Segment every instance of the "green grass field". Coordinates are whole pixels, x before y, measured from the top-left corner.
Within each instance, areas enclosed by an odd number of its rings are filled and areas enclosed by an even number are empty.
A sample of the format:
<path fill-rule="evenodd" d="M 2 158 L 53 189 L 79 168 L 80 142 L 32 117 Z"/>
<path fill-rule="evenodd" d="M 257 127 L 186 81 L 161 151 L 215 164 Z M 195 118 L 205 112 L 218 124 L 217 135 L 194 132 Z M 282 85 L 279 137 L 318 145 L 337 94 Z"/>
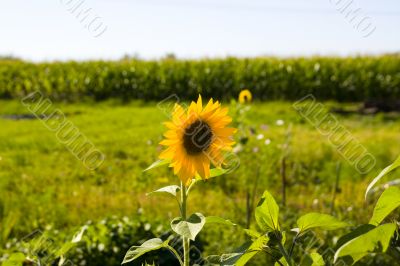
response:
<path fill-rule="evenodd" d="M 165 168 L 143 173 L 144 169 L 156 160 L 161 148 L 158 144 L 164 130 L 162 122 L 168 120 L 168 116 L 153 103 L 134 102 L 127 104 L 112 102 L 77 104 L 55 104 L 106 157 L 101 167 L 93 171 L 86 169 L 57 139 L 54 132 L 49 131 L 38 119 L 10 120 L 10 115 L 30 113 L 19 101 L 0 101 L 0 202 L 3 208 L 2 224 L 12 226 L 10 237 L 19 238 L 37 228 L 53 228 L 61 231 L 80 226 L 90 219 L 95 221 L 114 215 L 121 217 L 126 216 L 135 218 L 140 209 L 149 222 L 178 216 L 174 202 L 162 200 L 161 196 L 146 196 L 146 193 L 166 185 L 179 182 L 169 169 Z M 254 103 L 246 115 L 247 125 L 245 132 L 252 131 L 249 141 L 238 154 L 241 162 L 246 168 L 240 167 L 231 174 L 199 183 L 188 203 L 206 215 L 216 215 L 246 225 L 246 199 L 249 191 L 256 191 L 254 196 L 257 200 L 265 189 L 270 190 L 280 201 L 282 185 L 280 174 L 281 161 L 289 127 L 291 138 L 288 143 L 289 151 L 286 168 L 288 181 L 287 194 L 287 209 L 299 215 L 309 210 L 329 213 L 336 176 L 335 171 L 337 163 L 341 161 L 341 169 L 339 187 L 333 212 L 339 218 L 352 222 L 366 222 L 373 207 L 365 205 L 364 194 L 366 186 L 379 171 L 395 159 L 398 154 L 400 120 L 397 114 L 335 116 L 376 159 L 377 163 L 373 171 L 366 175 L 361 175 L 337 153 L 326 137 L 319 134 L 317 130 L 300 116 L 288 102 Z M 326 106 L 337 106 L 341 104 L 329 102 Z M 216 242 L 208 249 L 220 248 Z M 10 223 L 10 216 L 19 217 Z M 293 223 L 289 216 L 285 223 Z M 259 184 L 254 189 L 255 178 Z M 347 104 L 352 108 L 357 104 Z M 288 210 L 284 215 L 290 215 Z"/>

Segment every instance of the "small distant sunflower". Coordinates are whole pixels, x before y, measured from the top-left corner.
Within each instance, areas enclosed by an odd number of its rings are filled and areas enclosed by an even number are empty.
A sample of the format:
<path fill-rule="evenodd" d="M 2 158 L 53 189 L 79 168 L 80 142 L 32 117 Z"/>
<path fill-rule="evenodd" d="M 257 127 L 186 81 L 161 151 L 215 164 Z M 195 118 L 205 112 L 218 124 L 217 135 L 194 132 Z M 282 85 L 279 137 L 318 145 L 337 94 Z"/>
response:
<path fill-rule="evenodd" d="M 239 102 L 242 104 L 247 103 L 252 101 L 252 95 L 250 91 L 246 89 L 244 90 L 242 90 L 239 95 Z"/>
<path fill-rule="evenodd" d="M 214 102 L 212 98 L 204 108 L 203 108 L 201 95 L 196 102 L 192 102 L 186 111 L 178 104 L 175 105 L 172 116 L 172 121 L 164 123 L 169 130 L 164 134 L 165 139 L 159 143 L 167 147 L 159 156 L 162 159 L 166 159 L 171 161 L 170 166 L 174 168 L 174 173 L 188 186 L 197 173 L 202 179 L 206 179 L 210 177 L 210 164 L 220 168 L 223 163 L 223 151 L 229 151 L 234 143 L 232 135 L 237 130 L 226 126 L 233 120 L 227 115 L 228 111 L 227 107 L 223 109 L 218 101 Z"/>

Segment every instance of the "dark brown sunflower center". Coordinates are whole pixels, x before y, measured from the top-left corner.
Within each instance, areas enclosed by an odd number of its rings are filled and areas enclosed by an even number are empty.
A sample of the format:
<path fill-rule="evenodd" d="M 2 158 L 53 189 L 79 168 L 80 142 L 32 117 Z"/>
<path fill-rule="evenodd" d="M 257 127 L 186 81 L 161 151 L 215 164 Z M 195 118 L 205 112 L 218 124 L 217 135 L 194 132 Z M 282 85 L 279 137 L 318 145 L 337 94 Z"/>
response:
<path fill-rule="evenodd" d="M 183 144 L 185 149 L 187 153 L 191 155 L 195 155 L 207 150 L 210 145 L 212 141 L 213 135 L 211 128 L 206 122 L 200 120 L 196 120 L 196 121 L 189 125 L 185 130 L 183 140 Z"/>

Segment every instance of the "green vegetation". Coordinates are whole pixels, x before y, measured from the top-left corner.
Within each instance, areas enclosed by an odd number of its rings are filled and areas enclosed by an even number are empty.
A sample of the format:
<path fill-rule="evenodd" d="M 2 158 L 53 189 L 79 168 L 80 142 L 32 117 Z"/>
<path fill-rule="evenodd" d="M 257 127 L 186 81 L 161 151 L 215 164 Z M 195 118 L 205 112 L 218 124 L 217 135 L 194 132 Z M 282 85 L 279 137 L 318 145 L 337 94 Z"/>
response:
<path fill-rule="evenodd" d="M 318 57 L 310 58 L 291 58 L 287 59 L 269 58 L 241 59 L 234 58 L 220 59 L 207 59 L 196 61 L 183 61 L 171 59 L 155 61 L 124 60 L 112 62 L 103 61 L 89 62 L 58 62 L 37 64 L 13 60 L 0 60 L 0 98 L 19 98 L 33 91 L 40 90 L 54 100 L 65 101 L 77 101 L 82 99 L 103 100 L 108 98 L 154 100 L 160 100 L 174 93 L 183 99 L 195 99 L 200 92 L 204 97 L 214 97 L 220 99 L 236 98 L 240 90 L 247 88 L 251 90 L 255 98 L 263 100 L 296 100 L 311 93 L 320 100 L 352 101 L 392 99 L 400 96 L 400 57 L 396 55 L 373 57 L 335 58 Z"/>
<path fill-rule="evenodd" d="M 111 264 L 119 262 L 129 246 L 141 244 L 143 240 L 168 230 L 167 218 L 178 216 L 174 202 L 161 200 L 157 195 L 146 196 L 146 193 L 178 181 L 166 167 L 159 167 L 157 171 L 143 172 L 152 162 L 156 161 L 160 148 L 157 144 L 161 139 L 164 128 L 161 123 L 169 118 L 153 103 L 136 102 L 124 104 L 116 102 L 103 102 L 95 104 L 54 104 L 105 154 L 106 159 L 100 168 L 91 172 L 59 142 L 52 131 L 48 131 L 38 119 L 27 119 L 15 120 L 15 114 L 30 114 L 19 101 L 0 101 L 0 224 L 2 253 L 28 234 L 37 229 L 49 232 L 50 236 L 60 242 L 68 240 L 82 225 L 89 224 L 92 229 L 87 235 L 89 244 L 78 251 L 72 250 L 70 256 L 78 263 L 80 256 L 91 259 L 93 265 L 97 265 L 94 259 L 109 258 Z M 265 189 L 271 192 L 279 205 L 286 205 L 279 211 L 281 228 L 296 228 L 296 219 L 308 212 L 329 213 L 353 226 L 370 221 L 376 225 L 381 224 L 382 220 L 398 203 L 373 211 L 373 206 L 382 189 L 379 185 L 372 188 L 378 192 L 370 194 L 366 206 L 364 196 L 367 186 L 380 170 L 397 157 L 400 125 L 398 114 L 381 114 L 374 116 L 351 115 L 345 116 L 336 115 L 342 125 L 346 127 L 377 160 L 375 170 L 363 176 L 338 155 L 327 139 L 295 111 L 291 104 L 286 102 L 272 102 L 253 104 L 241 123 L 247 125 L 239 132 L 237 141 L 242 144 L 238 152 L 242 165 L 231 174 L 216 178 L 209 182 L 199 182 L 191 193 L 189 208 L 193 206 L 206 216 L 214 215 L 233 221 L 246 228 L 257 228 L 252 210 L 256 209 L 255 199 L 261 198 Z M 206 228 L 199 236 L 199 243 L 204 256 L 232 251 L 247 237 L 234 228 Z M 317 235 L 332 247 L 334 237 L 344 235 L 344 230 L 336 232 L 322 232 Z M 286 198 L 282 193 L 282 160 L 285 156 L 286 179 Z M 130 228 L 121 238 L 116 227 L 126 216 L 123 228 Z M 264 254 L 258 254 L 251 260 L 264 266 L 267 258 Z M 307 228 L 307 217 L 297 221 L 297 227 Z M 384 266 L 385 258 L 377 256 L 375 260 Z M 382 194 L 378 203 L 387 202 L 386 194 Z M 343 254 L 352 253 L 352 246 L 345 248 Z M 118 217 L 102 223 L 103 218 L 114 216 Z M 107 237 L 112 230 L 117 230 L 113 237 Z M 339 105 L 327 101 L 326 107 Z M 242 119 L 240 114 L 233 114 L 234 119 Z M 333 192 L 338 174 L 338 188 Z M 234 102 L 230 111 L 235 112 Z M 114 252 L 113 247 L 121 248 Z"/>

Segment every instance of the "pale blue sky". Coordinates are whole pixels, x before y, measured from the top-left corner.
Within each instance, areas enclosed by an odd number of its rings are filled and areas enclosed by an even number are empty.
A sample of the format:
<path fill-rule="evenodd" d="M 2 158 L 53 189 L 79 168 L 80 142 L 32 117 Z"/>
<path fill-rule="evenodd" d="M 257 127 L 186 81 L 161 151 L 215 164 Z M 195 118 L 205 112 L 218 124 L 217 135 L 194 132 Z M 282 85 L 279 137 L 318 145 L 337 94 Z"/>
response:
<path fill-rule="evenodd" d="M 158 58 L 170 52 L 174 53 L 181 58 L 193 58 L 206 57 L 276 55 L 280 56 L 373 54 L 400 51 L 400 0 L 354 0 L 350 6 L 353 10 L 360 7 L 359 16 L 352 22 L 336 9 L 352 0 L 186 0 L 27 0 L 0 0 L 0 55 L 10 54 L 34 61 L 51 60 L 117 59 L 126 54 L 137 54 L 146 59 Z M 99 15 L 107 30 L 97 39 L 68 9 L 72 3 L 84 1 L 81 7 L 92 8 L 89 16 Z M 354 28 L 356 21 L 369 16 L 363 26 L 369 21 L 377 29 L 368 37 L 363 39 L 363 32 Z"/>

